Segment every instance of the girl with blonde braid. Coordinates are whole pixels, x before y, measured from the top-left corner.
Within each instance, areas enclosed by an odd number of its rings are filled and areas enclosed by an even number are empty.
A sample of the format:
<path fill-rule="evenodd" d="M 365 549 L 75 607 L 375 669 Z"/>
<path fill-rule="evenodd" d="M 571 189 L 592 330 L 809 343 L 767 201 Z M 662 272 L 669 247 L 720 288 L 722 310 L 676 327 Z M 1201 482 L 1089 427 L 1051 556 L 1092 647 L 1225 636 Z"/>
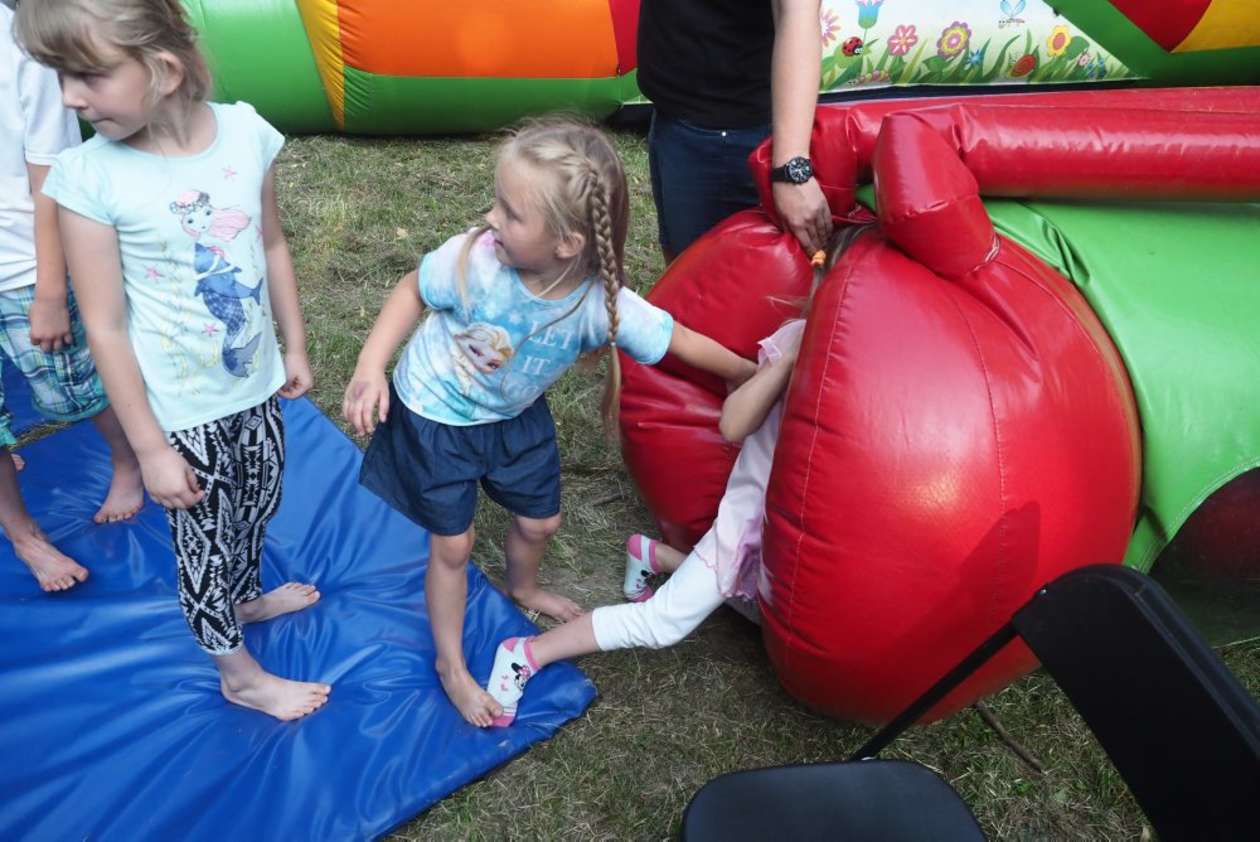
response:
<path fill-rule="evenodd" d="M 729 441 L 742 443 L 711 527 L 687 555 L 639 534 L 627 541 L 627 564 L 624 589 L 628 604 L 604 606 L 535 637 L 511 637 L 500 643 L 486 688 L 504 712 L 495 724 L 511 724 L 527 683 L 534 674 L 555 661 L 598 652 L 634 647 L 663 648 L 679 643 L 725 602 L 743 613 L 758 611 L 754 599 L 761 566 L 761 543 L 766 492 L 783 412 L 783 400 L 798 356 L 810 300 L 805 301 L 800 317 L 789 320 L 761 341 L 757 371 L 725 398 L 719 423 L 720 433 Z M 845 250 L 868 226 L 852 226 L 835 230 L 825 250 L 815 257 L 815 288 Z M 655 594 L 646 585 L 647 576 L 669 573 L 670 577 Z"/>
<path fill-rule="evenodd" d="M 359 434 L 372 433 L 359 481 L 430 533 L 425 595 L 436 647 L 436 668 L 448 697 L 468 722 L 480 726 L 504 723 L 505 710 L 472 677 L 466 665 L 462 636 L 478 483 L 514 517 L 504 544 L 508 591 L 522 606 L 565 621 L 582 612 L 573 601 L 538 587 L 538 568 L 548 542 L 559 526 L 560 472 L 554 425 L 543 392 L 583 354 L 610 345 L 649 365 L 669 353 L 736 383 L 750 377 L 756 366 L 674 320 L 624 286 L 623 256 L 628 223 L 628 195 L 623 167 L 609 140 L 594 127 L 561 119 L 530 124 L 505 140 L 498 154 L 494 202 L 482 226 L 454 237 L 421 259 L 418 269 L 405 275 L 387 300 L 369 336 L 345 394 L 343 413 Z M 605 424 L 614 425 L 621 376 L 616 353 L 610 354 L 603 406 Z M 395 349 L 412 332 L 390 380 L 384 371 Z"/>

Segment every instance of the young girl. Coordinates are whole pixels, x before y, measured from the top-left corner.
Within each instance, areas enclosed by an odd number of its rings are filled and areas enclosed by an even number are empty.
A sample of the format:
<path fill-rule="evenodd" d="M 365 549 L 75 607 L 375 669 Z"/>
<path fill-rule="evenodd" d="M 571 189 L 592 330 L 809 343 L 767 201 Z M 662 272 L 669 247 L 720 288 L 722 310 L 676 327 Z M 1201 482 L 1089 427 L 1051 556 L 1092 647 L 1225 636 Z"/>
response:
<path fill-rule="evenodd" d="M 145 488 L 167 511 L 177 560 L 179 602 L 198 644 L 216 661 L 225 698 L 285 720 L 309 714 L 326 701 L 330 686 L 282 679 L 266 672 L 243 646 L 241 626 L 307 607 L 320 597 L 313 586 L 291 583 L 264 594 L 259 583 L 264 529 L 279 504 L 284 451 L 281 417 L 275 393 L 294 398 L 309 390 L 312 380 L 292 266 L 276 208 L 272 162 L 284 139 L 248 105 L 208 104 L 209 74 L 179 0 L 41 0 L 20 5 L 18 36 L 30 54 L 60 71 L 63 102 L 97 130 L 91 141 L 58 156 L 43 191 L 58 202 L 67 258 L 99 374 L 140 462 Z M 283 355 L 274 334 L 273 314 L 284 340 Z"/>
<path fill-rule="evenodd" d="M 685 327 L 623 286 L 623 254 L 628 222 L 628 197 L 622 164 L 605 135 L 591 127 L 563 120 L 533 124 L 508 139 L 500 150 L 495 178 L 495 199 L 482 227 L 455 237 L 422 259 L 418 270 L 405 275 L 387 301 L 361 353 L 343 405 L 346 418 L 362 434 L 376 429 L 364 459 L 361 482 L 431 533 L 426 595 L 437 652 L 437 669 L 446 693 L 468 722 L 486 727 L 504 711 L 473 679 L 466 666 L 461 643 L 478 483 L 514 516 L 505 544 L 508 591 L 522 606 L 565 620 L 581 613 L 576 603 L 538 588 L 538 569 L 548 541 L 559 527 L 560 480 L 554 425 L 543 393 L 583 353 L 611 344 L 643 363 L 655 363 L 668 352 L 735 382 L 750 376 L 754 365 Z M 605 393 L 605 421 L 611 425 L 618 398 L 620 370 L 617 355 L 612 353 Z M 389 382 L 385 364 L 427 308 L 429 315 L 409 341 Z"/>
<path fill-rule="evenodd" d="M 728 598 L 744 604 L 755 598 L 761 555 L 761 540 L 766 489 L 778 436 L 785 392 L 797 357 L 805 324 L 804 317 L 788 321 L 762 341 L 756 373 L 729 395 L 723 405 L 719 426 L 724 439 L 742 444 L 712 526 L 687 556 L 638 534 L 627 541 L 627 567 L 623 589 L 630 604 L 602 607 L 534 638 L 507 638 L 499 647 L 486 689 L 504 711 L 494 724 L 511 724 L 527 681 L 538 670 L 555 661 L 589 653 L 638 646 L 661 648 L 680 642 Z M 816 271 L 816 283 L 863 227 L 849 227 L 834 235 L 830 260 Z M 654 595 L 646 586 L 649 575 L 672 572 L 670 579 Z"/>

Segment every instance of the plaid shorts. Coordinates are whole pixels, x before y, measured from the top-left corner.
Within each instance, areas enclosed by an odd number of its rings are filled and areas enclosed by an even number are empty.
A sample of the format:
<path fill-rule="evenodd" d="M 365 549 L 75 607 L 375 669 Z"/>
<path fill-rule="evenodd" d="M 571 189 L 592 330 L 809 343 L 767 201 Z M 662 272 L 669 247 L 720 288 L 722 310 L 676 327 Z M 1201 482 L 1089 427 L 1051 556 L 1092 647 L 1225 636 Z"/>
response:
<path fill-rule="evenodd" d="M 55 353 L 45 353 L 31 343 L 29 312 L 34 299 L 35 287 L 32 285 L 0 293 L 0 370 L 6 364 L 15 364 L 27 379 L 31 387 L 35 408 L 48 419 L 71 422 L 96 415 L 109 404 L 91 357 L 77 307 L 72 295 L 67 296 L 73 342 L 70 347 Z M 0 446 L 11 446 L 17 443 L 11 429 L 12 416 L 5 403 L 2 378 L 0 380 Z"/>

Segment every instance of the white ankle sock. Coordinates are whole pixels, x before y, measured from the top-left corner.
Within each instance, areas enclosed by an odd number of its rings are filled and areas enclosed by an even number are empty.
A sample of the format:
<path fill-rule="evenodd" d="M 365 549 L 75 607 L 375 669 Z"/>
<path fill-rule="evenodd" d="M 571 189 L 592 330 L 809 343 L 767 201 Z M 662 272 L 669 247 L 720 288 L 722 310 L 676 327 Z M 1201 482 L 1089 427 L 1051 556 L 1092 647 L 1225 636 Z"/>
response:
<path fill-rule="evenodd" d="M 495 660 L 486 688 L 488 694 L 503 707 L 503 713 L 492 721 L 493 726 L 506 727 L 512 723 L 516 715 L 518 703 L 522 695 L 527 681 L 539 668 L 533 656 L 531 645 L 532 638 L 514 637 L 502 641 L 496 652 Z"/>
<path fill-rule="evenodd" d="M 640 534 L 633 534 L 626 541 L 626 567 L 623 585 L 623 592 L 626 599 L 633 602 L 642 602 L 652 597 L 653 591 L 647 584 L 648 577 L 661 572 L 656 556 L 656 541 Z"/>

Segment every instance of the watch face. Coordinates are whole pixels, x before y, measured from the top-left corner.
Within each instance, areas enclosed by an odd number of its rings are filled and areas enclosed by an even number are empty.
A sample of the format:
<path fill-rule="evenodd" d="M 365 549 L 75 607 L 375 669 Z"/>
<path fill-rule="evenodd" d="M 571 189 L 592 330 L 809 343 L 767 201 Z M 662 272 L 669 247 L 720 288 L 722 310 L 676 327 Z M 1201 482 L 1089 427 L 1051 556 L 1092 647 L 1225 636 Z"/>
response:
<path fill-rule="evenodd" d="M 812 168 L 810 162 L 806 159 L 802 157 L 797 157 L 788 161 L 785 165 L 785 172 L 789 180 L 795 183 L 800 184 L 809 180 L 812 176 Z"/>

